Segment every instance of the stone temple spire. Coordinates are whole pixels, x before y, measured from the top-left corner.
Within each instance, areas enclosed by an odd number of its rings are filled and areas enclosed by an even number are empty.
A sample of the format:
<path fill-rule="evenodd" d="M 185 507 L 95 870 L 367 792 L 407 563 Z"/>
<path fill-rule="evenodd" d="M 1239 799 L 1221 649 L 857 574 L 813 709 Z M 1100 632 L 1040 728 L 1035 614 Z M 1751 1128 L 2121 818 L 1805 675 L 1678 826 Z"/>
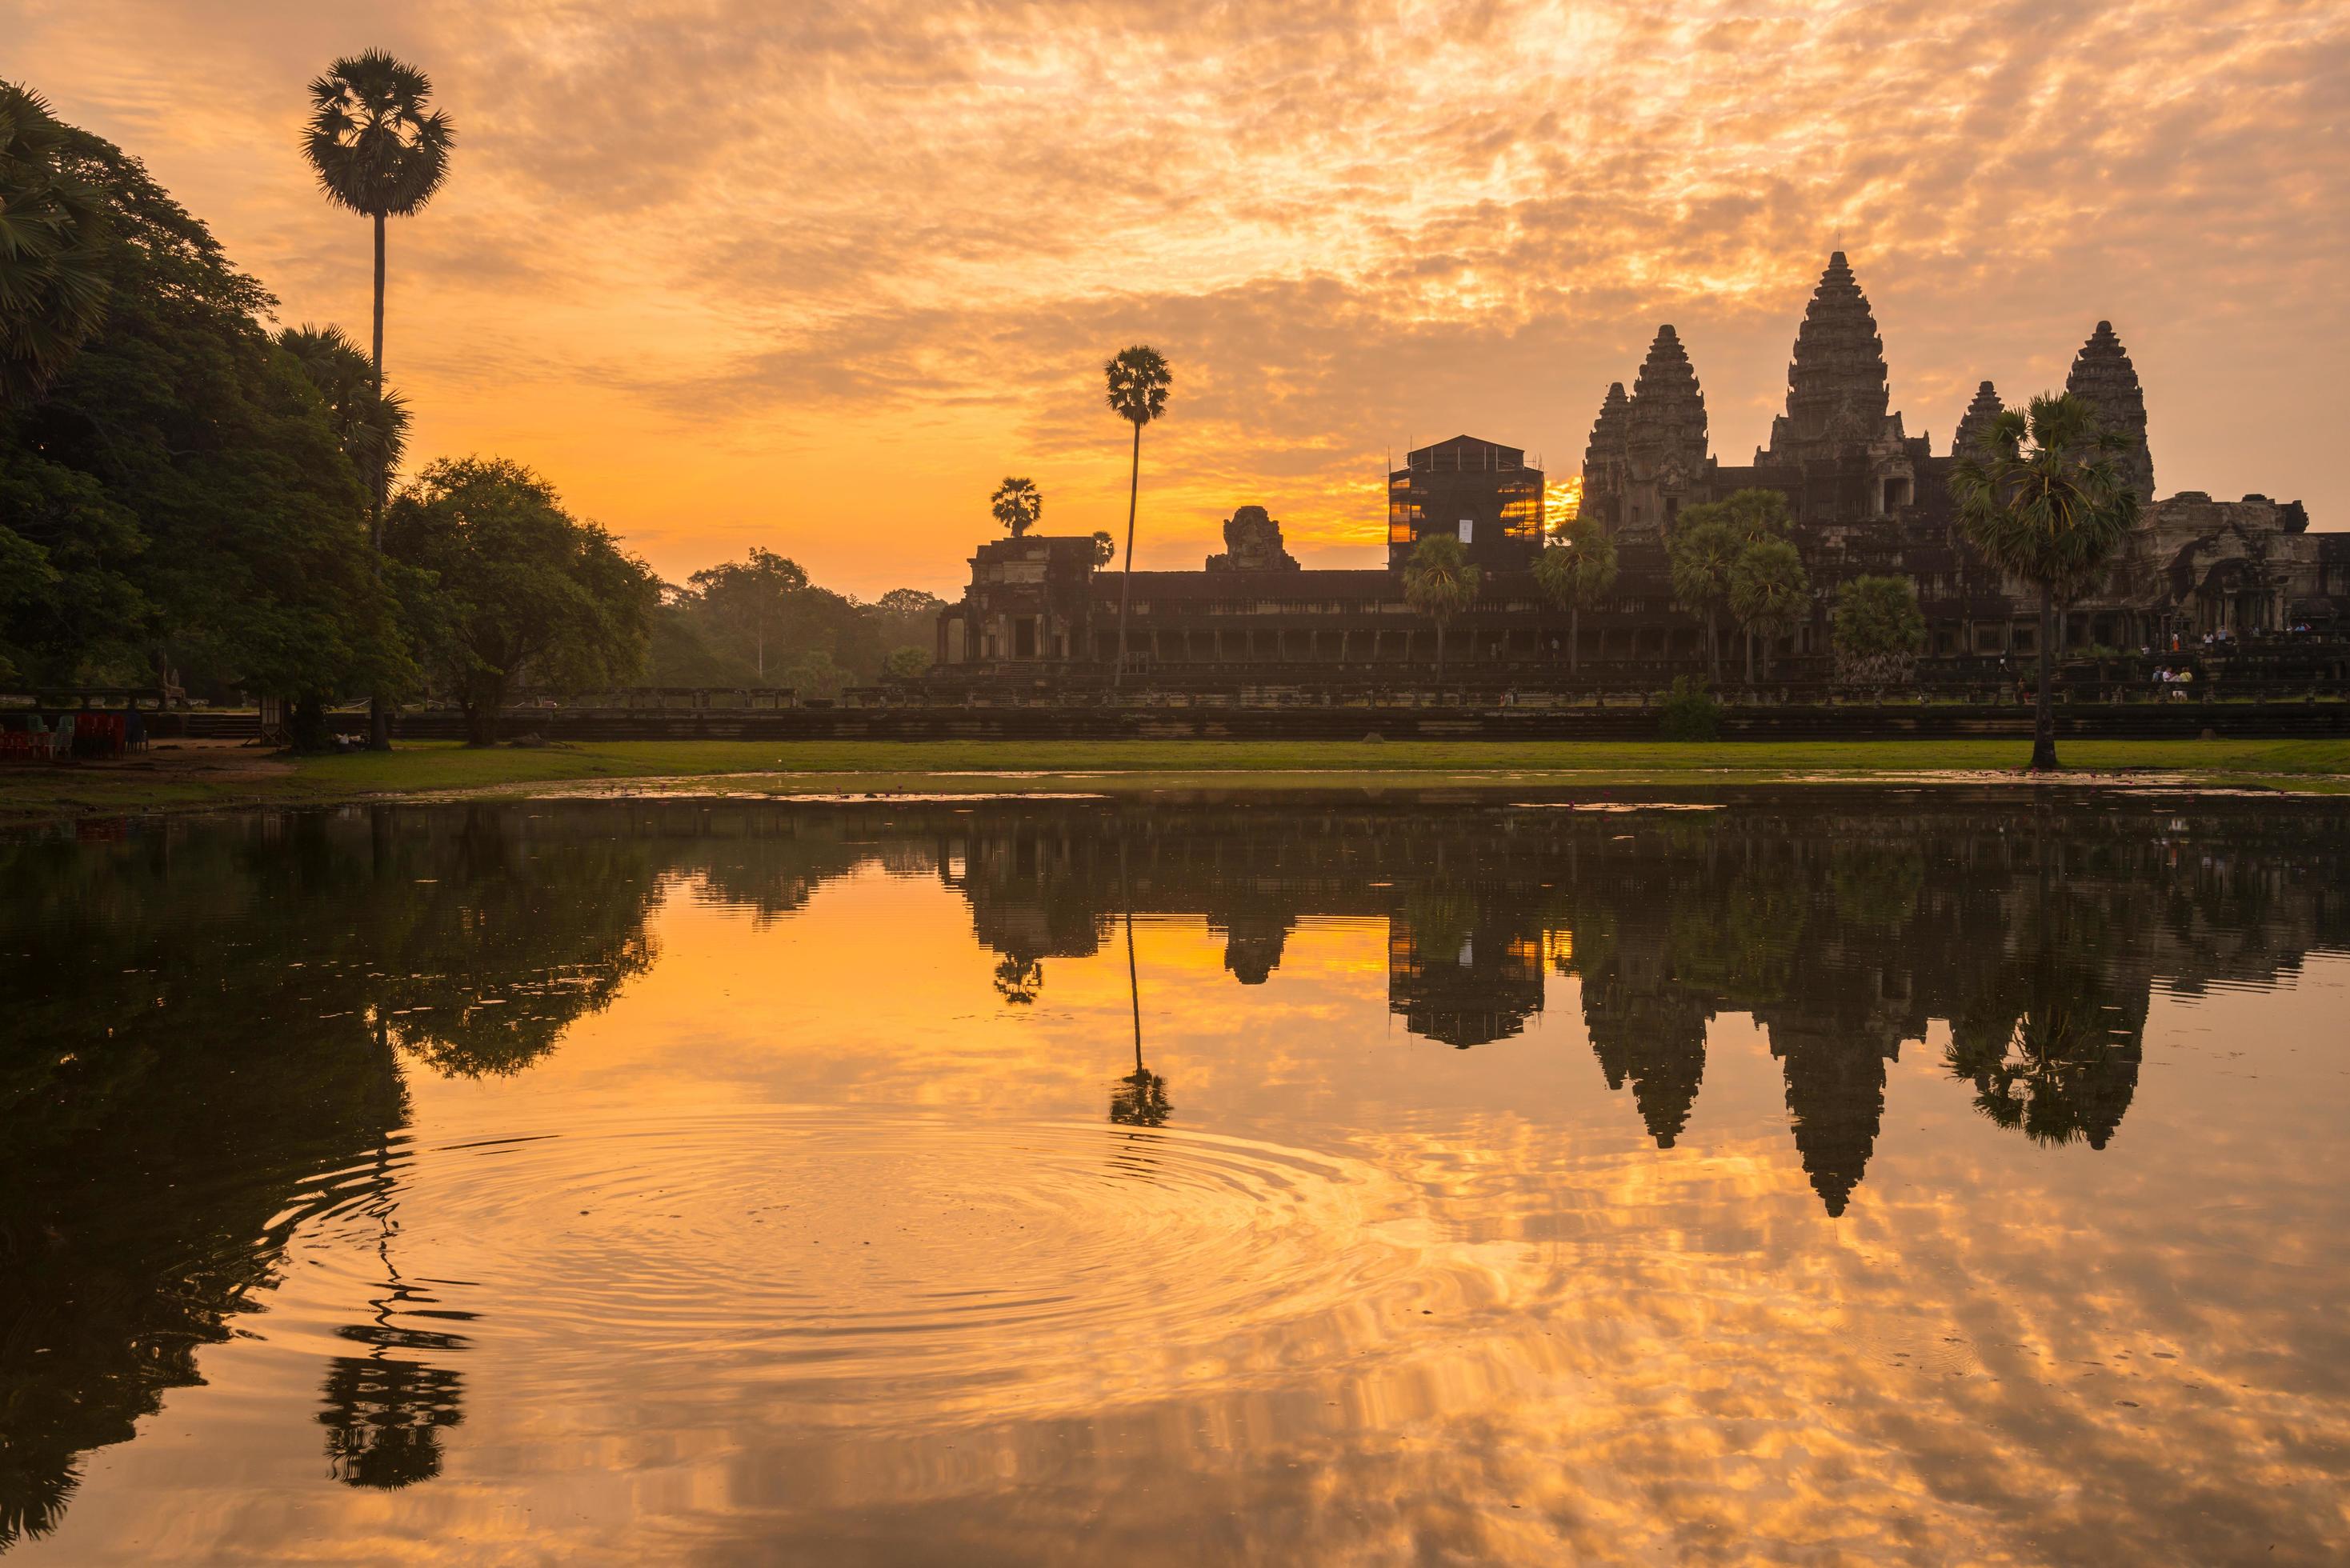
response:
<path fill-rule="evenodd" d="M 1611 526 L 1619 521 L 1617 504 L 1627 485 L 1628 461 L 1627 442 L 1629 403 L 1622 382 L 1611 382 L 1589 438 L 1583 463 L 1582 514 Z"/>
<path fill-rule="evenodd" d="M 1868 304 L 1842 251 L 1835 251 L 1821 277 L 1793 348 L 1785 417 L 1773 422 L 1770 450 L 1773 456 L 1797 461 L 1833 453 L 1836 449 L 1876 441 L 1885 433 L 1889 401 L 1882 341 Z"/>
<path fill-rule="evenodd" d="M 1672 325 L 1660 326 L 1637 379 L 1626 421 L 1627 452 L 1636 479 L 1663 480 L 1669 469 L 1677 470 L 1680 483 L 1666 485 L 1676 490 L 1695 480 L 1707 459 L 1707 414 L 1697 376 Z"/>
<path fill-rule="evenodd" d="M 2154 498 L 2154 479 L 2147 439 L 2147 421 L 2141 386 L 2132 361 L 2108 321 L 2101 321 L 2074 358 L 2066 379 L 2066 390 L 2091 404 L 2106 429 L 2119 432 L 2132 443 L 2122 456 L 2122 467 L 2136 486 L 2141 504 L 2150 504 Z"/>
<path fill-rule="evenodd" d="M 1987 379 L 1981 382 L 1973 399 L 1953 433 L 1951 451 L 1953 456 L 1963 455 L 1970 450 L 1977 432 L 2005 410 L 1991 381 Z"/>

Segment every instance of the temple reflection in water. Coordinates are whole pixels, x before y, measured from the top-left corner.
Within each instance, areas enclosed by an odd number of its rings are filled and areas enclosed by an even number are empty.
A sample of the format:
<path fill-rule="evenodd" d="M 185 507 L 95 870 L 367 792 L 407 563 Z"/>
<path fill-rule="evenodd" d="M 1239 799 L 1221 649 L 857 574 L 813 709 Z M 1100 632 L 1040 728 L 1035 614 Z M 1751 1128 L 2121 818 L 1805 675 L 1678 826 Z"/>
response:
<path fill-rule="evenodd" d="M 1918 815 L 1845 815 L 1811 806 L 1643 812 L 1537 807 L 1433 814 L 1364 811 L 993 815 L 939 841 L 941 875 L 970 900 L 975 936 L 1041 981 L 1046 960 L 1093 956 L 1119 910 L 1203 918 L 1225 940 L 1225 967 L 1241 984 L 1264 984 L 1302 919 L 1364 916 L 1386 920 L 1389 1010 L 1412 1034 L 1461 1049 L 1514 1040 L 1544 1008 L 1550 981 L 1571 978 L 1591 1047 L 1610 1090 L 1627 1090 L 1657 1146 L 1674 1147 L 1703 1083 L 1708 1025 L 1726 1012 L 1751 1015 L 1782 1066 L 1794 1146 L 1828 1214 L 1845 1211 L 1879 1137 L 1887 1064 L 1947 1023 L 1946 1065 L 1991 1118 L 2043 1142 L 2106 1145 L 2136 1090 L 2150 992 L 2275 982 L 2314 948 L 2350 940 L 2350 846 L 2328 818 L 2064 817 L 2001 801 Z"/>
<path fill-rule="evenodd" d="M 411 1277 L 400 1241 L 411 1093 L 419 1077 L 495 1080 L 529 1074 L 662 961 L 654 917 L 677 896 L 772 923 L 789 919 L 830 882 L 874 870 L 950 890 L 996 966 L 972 1005 L 1045 1014 L 1062 961 L 1104 959 L 1133 987 L 1131 1033 L 1100 1041 L 1101 1100 L 1121 1128 L 1185 1127 L 1183 1068 L 1151 1053 L 1133 924 L 1195 923 L 1221 944 L 1224 993 L 1272 1018 L 1291 940 L 1315 921 L 1384 926 L 1388 1015 L 1405 1036 L 1481 1054 L 1590 1048 L 1596 1074 L 1660 1149 L 1683 1145 L 1706 1084 L 1709 1030 L 1725 1013 L 1751 1017 L 1776 1061 L 1795 1158 L 1828 1216 L 1849 1210 L 1884 1139 L 1888 1066 L 1904 1049 L 1939 1053 L 1935 1073 L 1991 1121 L 2040 1143 L 2103 1149 L 2123 1131 L 2138 1090 L 2151 996 L 2280 983 L 2314 950 L 2350 948 L 2350 824 L 2338 809 L 2210 800 L 2069 808 L 2019 794 L 1922 797 L 1850 807 L 1820 794 L 1700 809 L 1470 806 L 1120 806 L 1100 802 L 806 808 L 723 803 L 390 808 L 219 821 L 0 844 L 0 984 L 22 1025 L 0 1057 L 0 1333 L 7 1417 L 0 1545 L 49 1531 L 68 1508 L 83 1453 L 124 1441 L 280 1282 L 296 1231 L 337 1229 L 369 1261 L 310 1389 L 321 1471 L 349 1486 L 394 1490 L 433 1480 L 467 1412 L 468 1362 L 499 1304 L 461 1302 L 462 1283 Z"/>

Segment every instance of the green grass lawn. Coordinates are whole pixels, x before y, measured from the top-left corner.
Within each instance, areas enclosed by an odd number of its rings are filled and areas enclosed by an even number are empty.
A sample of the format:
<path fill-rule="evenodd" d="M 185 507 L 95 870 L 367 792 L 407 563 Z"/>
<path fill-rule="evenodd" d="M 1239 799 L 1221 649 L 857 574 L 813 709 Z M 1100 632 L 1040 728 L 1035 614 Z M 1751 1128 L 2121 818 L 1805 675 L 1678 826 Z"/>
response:
<path fill-rule="evenodd" d="M 1757 742 L 618 742 L 539 748 L 469 749 L 453 742 L 414 742 L 390 753 L 304 758 L 274 772 L 246 766 L 193 778 L 173 772 L 173 753 L 156 753 L 154 769 L 13 767 L 0 773 L 0 817 L 17 820 L 152 810 L 326 803 L 378 796 L 453 794 L 500 795 L 605 782 L 687 780 L 695 791 L 753 794 L 1079 791 L 1121 794 L 1227 787 L 1277 791 L 1321 788 L 1528 786 L 1864 782 L 1887 775 L 2017 770 L 2029 754 L 2028 742 L 2003 740 Z M 2207 784 L 2350 794 L 2350 741 L 2089 741 L 2062 744 L 2059 753 L 2074 774 L 2165 774 Z"/>

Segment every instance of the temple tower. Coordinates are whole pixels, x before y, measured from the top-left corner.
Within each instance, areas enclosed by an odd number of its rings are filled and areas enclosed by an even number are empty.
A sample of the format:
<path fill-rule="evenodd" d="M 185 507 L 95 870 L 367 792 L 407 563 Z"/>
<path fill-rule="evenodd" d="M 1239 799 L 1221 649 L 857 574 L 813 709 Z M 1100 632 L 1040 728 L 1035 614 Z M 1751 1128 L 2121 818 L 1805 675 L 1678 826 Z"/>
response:
<path fill-rule="evenodd" d="M 1628 431 L 1629 402 L 1622 382 L 1611 382 L 1587 442 L 1582 471 L 1581 516 L 1593 519 L 1612 529 L 1621 524 L 1623 502 L 1628 481 Z"/>
<path fill-rule="evenodd" d="M 1987 379 L 1981 382 L 1972 400 L 1954 431 L 1950 452 L 1953 456 L 1963 456 L 1970 452 L 1977 432 L 2005 410 L 1991 381 Z"/>
<path fill-rule="evenodd" d="M 1698 488 L 1708 464 L 1706 409 L 1697 376 L 1673 327 L 1660 327 L 1636 380 L 1626 418 L 1626 442 L 1630 481 L 1623 525 L 1628 533 L 1646 534 L 1668 528 L 1682 504 Z"/>
<path fill-rule="evenodd" d="M 1881 338 L 1868 304 L 1842 251 L 1835 251 L 1821 277 L 1794 344 L 1788 375 L 1787 413 L 1773 421 L 1768 456 L 1778 462 L 1801 462 L 1875 442 L 1886 434 L 1888 410 L 1887 374 Z"/>
<path fill-rule="evenodd" d="M 2108 321 L 2100 321 L 2075 358 L 2066 379 L 2066 390 L 2091 404 L 2103 426 L 2126 437 L 2131 444 L 2121 458 L 2122 465 L 2137 490 L 2142 505 L 2150 505 L 2155 498 L 2154 478 L 2147 439 L 2147 421 L 2141 385 L 2132 361 Z"/>

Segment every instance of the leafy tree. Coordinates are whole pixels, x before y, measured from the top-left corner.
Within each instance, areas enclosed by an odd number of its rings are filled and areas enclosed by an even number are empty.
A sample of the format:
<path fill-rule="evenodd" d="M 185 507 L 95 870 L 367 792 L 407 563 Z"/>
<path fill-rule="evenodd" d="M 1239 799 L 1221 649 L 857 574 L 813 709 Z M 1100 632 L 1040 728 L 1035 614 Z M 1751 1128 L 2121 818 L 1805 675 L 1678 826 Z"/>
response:
<path fill-rule="evenodd" d="M 1172 377 L 1167 363 L 1155 348 L 1138 344 L 1120 351 L 1105 364 L 1107 400 L 1111 410 L 1134 426 L 1128 527 L 1122 575 L 1117 661 L 1113 672 L 1113 686 L 1121 682 L 1128 658 L 1128 628 L 1132 556 L 1139 497 L 1139 441 L 1143 427 L 1162 416 Z"/>
<path fill-rule="evenodd" d="M 1732 566 L 1728 598 L 1731 613 L 1745 635 L 1746 680 L 1751 685 L 1755 679 L 1754 645 L 1758 639 L 1764 642 L 1766 667 L 1768 644 L 1801 626 L 1811 612 L 1810 584 L 1797 547 L 1789 540 L 1773 537 L 1749 544 L 1740 554 Z"/>
<path fill-rule="evenodd" d="M 1031 479 L 1022 477 L 1006 477 L 991 497 L 991 509 L 995 520 L 1015 538 L 1021 537 L 1040 520 L 1043 507 L 1041 493 Z"/>
<path fill-rule="evenodd" d="M 2140 499 L 2130 486 L 2120 460 L 2128 444 L 2126 436 L 2101 428 L 2089 403 L 2070 393 L 2033 398 L 2028 410 L 2007 410 L 1985 423 L 1952 467 L 1950 483 L 1968 539 L 1996 568 L 2039 587 L 2041 598 L 2034 742 L 2030 766 L 2034 771 L 2056 769 L 2051 685 L 2056 603 L 2093 579 L 2121 545 L 2139 515 Z"/>
<path fill-rule="evenodd" d="M 436 673 L 457 694 L 473 744 L 492 743 L 511 687 L 525 676 L 539 686 L 558 689 L 608 684 L 633 677 L 642 662 L 660 585 L 641 562 L 623 552 L 601 526 L 571 517 L 548 483 L 521 464 L 500 459 L 466 459 L 432 463 L 395 501 L 387 522 L 385 544 L 393 557 L 434 576 L 425 651 Z"/>
<path fill-rule="evenodd" d="M 1569 659 L 1571 675 L 1579 668 L 1579 610 L 1601 604 L 1615 584 L 1618 572 L 1617 552 L 1611 533 L 1596 519 L 1576 518 L 1561 526 L 1555 542 L 1537 556 L 1534 570 L 1537 586 L 1554 607 L 1565 609 L 1570 617 Z"/>
<path fill-rule="evenodd" d="M 0 595 L 0 642 L 9 661 L 38 680 L 135 680 L 142 666 L 167 686 L 182 665 L 213 690 L 249 689 L 288 696 L 315 721 L 337 693 L 394 687 L 411 676 L 390 593 L 372 569 L 365 532 L 365 492 L 320 400 L 296 359 L 274 343 L 256 317 L 275 303 L 255 281 L 230 267 L 214 238 L 115 146 L 63 127 L 55 155 L 62 176 L 96 195 L 109 232 L 109 302 L 104 320 L 37 404 L 0 416 L 0 550 L 39 586 Z"/>
<path fill-rule="evenodd" d="M 827 650 L 817 649 L 802 655 L 785 673 L 785 680 L 800 700 L 815 699 L 827 701 L 837 700 L 842 691 L 854 679 L 852 672 L 839 665 Z"/>
<path fill-rule="evenodd" d="M 1107 530 L 1096 530 L 1092 535 L 1094 546 L 1092 563 L 1096 570 L 1105 567 L 1117 558 L 1117 549 L 1114 536 Z"/>
<path fill-rule="evenodd" d="M 106 305 L 108 226 L 100 201 L 61 161 L 68 136 L 42 97 L 19 86 L 0 80 L 0 410 L 30 403 L 55 379 L 79 344 L 99 326 Z"/>
<path fill-rule="evenodd" d="M 1748 486 L 1720 501 L 1702 504 L 1683 510 L 1677 520 L 1678 528 L 1719 522 L 1729 526 L 1743 545 L 1792 535 L 1794 519 L 1785 494 L 1775 489 Z"/>
<path fill-rule="evenodd" d="M 1840 676 L 1848 680 L 1881 682 L 1904 676 L 1926 640 L 1926 626 L 1913 583 L 1906 576 L 1862 576 L 1838 586 L 1832 618 L 1832 639 L 1838 659 Z"/>
<path fill-rule="evenodd" d="M 932 661 L 931 650 L 918 646 L 907 645 L 894 649 L 884 663 L 884 676 L 894 680 L 910 680 L 918 679 L 927 672 Z"/>
<path fill-rule="evenodd" d="M 1709 664 L 1713 680 L 1720 680 L 1719 616 L 1729 598 L 1731 575 L 1747 542 L 1733 523 L 1723 515 L 1696 516 L 1707 509 L 1697 506 L 1679 518 L 1668 543 L 1669 576 L 1675 599 L 1685 608 L 1705 618 Z"/>
<path fill-rule="evenodd" d="M 810 587 L 806 571 L 795 563 L 762 547 L 754 547 L 741 563 L 728 562 L 693 573 L 689 579 L 709 619 L 750 643 L 753 665 L 762 683 L 766 680 L 768 639 L 789 618 L 791 598 Z"/>
<path fill-rule="evenodd" d="M 1409 606 L 1434 620 L 1437 637 L 1436 679 L 1442 680 L 1447 623 L 1474 603 L 1482 575 L 1479 567 L 1468 563 L 1459 540 L 1449 534 L 1430 534 L 1419 539 L 1402 573 L 1405 597 Z"/>

